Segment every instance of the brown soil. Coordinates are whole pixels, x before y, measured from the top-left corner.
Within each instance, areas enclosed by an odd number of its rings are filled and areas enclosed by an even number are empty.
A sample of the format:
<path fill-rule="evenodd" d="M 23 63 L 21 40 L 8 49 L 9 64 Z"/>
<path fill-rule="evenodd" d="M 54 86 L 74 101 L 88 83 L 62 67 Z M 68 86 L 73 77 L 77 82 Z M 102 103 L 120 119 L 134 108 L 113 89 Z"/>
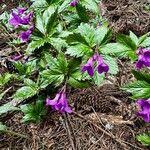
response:
<path fill-rule="evenodd" d="M 150 3 L 150 1 L 148 0 L 102 0 L 100 6 L 102 13 L 102 14 L 108 21 L 110 25 L 116 33 L 120 32 L 121 33 L 126 33 L 126 35 L 129 31 L 130 30 L 134 32 L 135 34 L 140 35 L 144 34 L 150 31 L 150 12 L 145 10 L 145 6 L 149 5 Z"/>

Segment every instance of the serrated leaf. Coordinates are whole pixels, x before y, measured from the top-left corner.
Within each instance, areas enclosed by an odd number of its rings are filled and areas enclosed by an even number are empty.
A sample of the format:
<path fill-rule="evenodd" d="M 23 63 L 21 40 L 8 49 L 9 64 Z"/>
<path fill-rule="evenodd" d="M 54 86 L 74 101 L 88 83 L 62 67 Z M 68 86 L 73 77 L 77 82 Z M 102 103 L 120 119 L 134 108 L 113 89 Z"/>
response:
<path fill-rule="evenodd" d="M 104 80 L 105 76 L 104 74 L 99 74 L 96 70 L 93 77 L 94 82 L 97 86 L 101 86 Z"/>
<path fill-rule="evenodd" d="M 58 65 L 58 69 L 64 74 L 66 74 L 68 70 L 68 64 L 67 59 L 66 59 L 64 54 L 61 52 L 60 52 L 57 58 Z"/>
<path fill-rule="evenodd" d="M 145 133 L 141 134 L 136 136 L 137 140 L 143 144 L 145 146 L 150 146 L 150 134 L 148 132 L 147 134 Z"/>
<path fill-rule="evenodd" d="M 42 12 L 49 6 L 46 1 L 47 0 L 41 0 L 43 1 L 39 0 L 34 0 L 32 5 L 31 6 L 33 9 L 37 11 L 37 10 L 41 12 Z"/>
<path fill-rule="evenodd" d="M 103 55 L 103 58 L 105 62 L 109 67 L 109 69 L 108 73 L 113 74 L 117 74 L 119 70 L 118 65 L 116 59 L 112 57 L 107 55 Z"/>
<path fill-rule="evenodd" d="M 130 60 L 133 62 L 137 60 L 137 56 L 136 51 L 131 51 L 131 50 L 127 52 L 127 54 Z"/>
<path fill-rule="evenodd" d="M 76 7 L 77 13 L 83 23 L 84 21 L 85 23 L 89 21 L 89 17 L 87 11 L 86 13 L 86 8 L 81 5 L 82 4 L 77 4 Z"/>
<path fill-rule="evenodd" d="M 44 55 L 44 57 L 48 66 L 51 66 L 54 62 L 55 64 L 55 61 L 51 54 L 47 52 L 45 52 Z"/>
<path fill-rule="evenodd" d="M 43 45 L 44 47 L 44 44 L 48 42 L 48 39 L 43 37 L 44 38 L 40 38 L 37 40 L 33 41 L 30 43 L 29 44 L 26 50 L 27 55 L 33 54 L 31 53 L 34 52 L 35 49 L 38 49 L 42 47 Z"/>
<path fill-rule="evenodd" d="M 67 0 L 63 1 L 63 2 L 58 9 L 58 13 L 62 12 L 63 11 L 67 8 L 70 1 L 71 0 Z"/>
<path fill-rule="evenodd" d="M 146 37 L 146 39 L 138 46 L 145 47 L 149 47 L 150 45 L 150 37 Z"/>
<path fill-rule="evenodd" d="M 10 111 L 13 111 L 20 110 L 20 109 L 16 107 L 9 103 L 5 104 L 1 106 L 0 107 L 0 115 L 1 115 Z"/>
<path fill-rule="evenodd" d="M 56 11 L 50 16 L 46 25 L 46 32 L 47 34 L 51 34 L 52 33 L 52 29 L 53 29 L 57 22 L 58 9 L 56 9 Z"/>
<path fill-rule="evenodd" d="M 139 38 L 138 46 L 143 42 L 144 42 L 147 37 L 148 37 L 149 33 L 147 33 L 143 35 Z"/>
<path fill-rule="evenodd" d="M 24 84 L 27 86 L 34 88 L 36 87 L 36 83 L 30 79 L 24 79 Z"/>
<path fill-rule="evenodd" d="M 87 9 L 97 14 L 100 14 L 100 8 L 98 4 L 95 0 L 85 0 L 84 5 Z"/>
<path fill-rule="evenodd" d="M 138 45 L 138 41 L 139 41 L 138 37 L 131 31 L 130 30 L 130 35 L 129 36 L 131 39 L 135 44 L 136 45 Z"/>
<path fill-rule="evenodd" d="M 68 81 L 68 84 L 73 87 L 76 88 L 85 88 L 89 87 L 89 86 L 88 82 L 84 81 L 80 81 L 74 78 L 70 77 Z"/>
<path fill-rule="evenodd" d="M 35 25 L 38 30 L 45 35 L 46 31 L 45 30 L 45 26 L 43 18 L 41 14 L 39 13 L 37 13 L 36 18 L 36 20 Z"/>
<path fill-rule="evenodd" d="M 98 50 L 104 54 L 122 54 L 120 53 L 124 54 L 128 52 L 127 51 L 130 49 L 124 45 L 120 43 L 109 43 L 105 45 L 104 46 L 99 48 L 100 49 Z"/>
<path fill-rule="evenodd" d="M 143 98 L 144 99 L 148 99 L 150 96 L 150 84 L 144 81 L 136 81 L 132 83 L 130 83 L 122 87 L 122 89 L 133 94 L 132 98 L 135 99 Z"/>
<path fill-rule="evenodd" d="M 47 80 L 50 85 L 52 83 L 56 86 L 58 86 L 62 83 L 64 79 L 64 75 L 60 73 L 61 72 L 54 70 L 56 71 L 52 70 L 54 71 L 50 70 L 46 70 L 42 72 L 41 75 L 43 79 Z"/>
<path fill-rule="evenodd" d="M 33 96 L 37 94 L 38 93 L 38 89 L 33 88 L 28 86 L 23 86 L 25 87 L 22 87 L 16 91 L 16 92 L 13 96 L 12 95 L 13 99 L 18 100 L 23 100 Z"/>
<path fill-rule="evenodd" d="M 132 72 L 134 76 L 137 80 L 145 81 L 150 84 L 150 74 L 148 73 L 141 72 L 133 70 L 132 71 Z"/>
<path fill-rule="evenodd" d="M 71 46 L 68 48 L 67 49 L 66 54 L 69 54 L 70 56 L 79 57 L 83 56 L 89 53 L 92 53 L 92 48 L 91 50 L 88 46 L 81 44 L 76 44 L 78 45 Z"/>
<path fill-rule="evenodd" d="M 21 108 L 22 112 L 24 112 L 24 116 L 22 120 L 22 122 L 38 122 L 42 119 L 40 118 L 45 115 L 47 111 L 45 108 L 44 103 L 43 105 L 43 101 L 37 100 L 35 104 L 30 104 L 22 105 Z"/>
<path fill-rule="evenodd" d="M 56 49 L 60 51 L 62 49 L 67 47 L 68 46 L 65 40 L 60 38 L 50 38 L 50 44 Z"/>
<path fill-rule="evenodd" d="M 6 73 L 2 74 L 0 74 L 0 86 L 4 86 L 6 84 L 11 80 L 12 76 L 12 74 Z"/>
<path fill-rule="evenodd" d="M 67 43 L 71 43 L 69 44 L 76 43 L 81 43 L 85 45 L 89 46 L 89 45 L 83 36 L 79 33 L 73 33 L 71 34 L 65 38 Z"/>
<path fill-rule="evenodd" d="M 128 47 L 132 50 L 135 51 L 137 48 L 136 44 L 134 43 L 130 37 L 122 34 L 119 34 L 117 37 L 117 42 L 118 42 Z"/>
<path fill-rule="evenodd" d="M 85 39 L 90 46 L 91 47 L 95 46 L 95 42 L 94 39 L 95 35 L 95 31 L 94 27 L 89 25 L 90 24 L 84 23 L 86 24 L 81 23 L 77 30 Z"/>
<path fill-rule="evenodd" d="M 108 34 L 110 30 L 109 29 L 107 26 L 102 26 L 98 28 L 95 32 L 95 42 L 99 48 L 100 45 L 102 45 L 106 44 L 106 40 L 105 39 L 109 40 L 107 39 L 111 38 L 109 36 L 111 35 Z"/>

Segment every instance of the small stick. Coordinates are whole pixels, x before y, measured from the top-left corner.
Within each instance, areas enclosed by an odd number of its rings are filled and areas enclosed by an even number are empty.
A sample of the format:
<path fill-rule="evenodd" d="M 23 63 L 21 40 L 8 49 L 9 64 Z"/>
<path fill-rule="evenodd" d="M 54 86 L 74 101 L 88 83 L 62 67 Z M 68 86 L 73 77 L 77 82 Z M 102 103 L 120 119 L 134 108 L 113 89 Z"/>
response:
<path fill-rule="evenodd" d="M 11 130 L 5 130 L 1 131 L 1 132 L 13 135 L 21 138 L 30 139 L 28 136 L 15 132 Z"/>
<path fill-rule="evenodd" d="M 63 114 L 64 120 L 64 121 L 68 135 L 70 142 L 72 146 L 72 149 L 75 150 L 76 150 L 75 145 L 75 138 L 73 141 L 72 135 L 70 127 L 71 129 L 71 127 L 69 123 L 68 117 L 66 113 Z"/>

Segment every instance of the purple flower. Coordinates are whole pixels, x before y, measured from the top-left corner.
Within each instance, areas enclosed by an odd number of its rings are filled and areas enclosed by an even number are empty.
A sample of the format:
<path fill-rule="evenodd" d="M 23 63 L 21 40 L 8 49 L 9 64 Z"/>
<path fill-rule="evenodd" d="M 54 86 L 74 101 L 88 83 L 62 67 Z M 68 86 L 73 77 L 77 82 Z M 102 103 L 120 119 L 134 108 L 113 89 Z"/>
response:
<path fill-rule="evenodd" d="M 63 91 L 58 93 L 57 93 L 55 98 L 54 99 L 50 99 L 48 98 L 47 97 L 46 102 L 47 107 L 49 105 L 54 109 L 60 111 L 61 113 L 65 112 L 70 113 L 73 111 L 71 109 L 68 105 L 68 101 L 66 97 L 66 93 Z"/>
<path fill-rule="evenodd" d="M 150 122 L 150 99 L 147 100 L 141 99 L 140 98 L 137 102 L 137 103 L 141 108 L 141 110 L 136 114 L 141 117 L 146 121 L 144 122 Z"/>
<path fill-rule="evenodd" d="M 87 71 L 90 76 L 93 76 L 94 74 L 94 69 L 93 64 L 94 60 L 92 56 L 88 61 L 83 67 L 81 71 L 83 72 Z"/>
<path fill-rule="evenodd" d="M 74 7 L 78 4 L 79 0 L 72 0 L 69 5 L 73 7 Z"/>
<path fill-rule="evenodd" d="M 19 36 L 22 42 L 28 42 L 31 35 L 33 31 L 34 27 L 33 26 L 31 27 L 26 31 L 24 31 L 20 32 L 20 35 Z"/>
<path fill-rule="evenodd" d="M 23 14 L 27 9 L 26 7 L 20 7 L 22 8 L 18 8 L 18 12 L 19 14 Z"/>
<path fill-rule="evenodd" d="M 104 63 L 103 59 L 98 53 L 97 51 L 92 57 L 90 57 L 86 64 L 82 67 L 81 71 L 83 72 L 87 71 L 90 76 L 92 77 L 94 74 L 94 69 L 93 64 L 96 60 L 98 62 L 97 69 L 98 73 L 100 74 L 104 72 L 106 73 L 107 71 L 108 73 L 109 67 L 108 65 Z"/>
<path fill-rule="evenodd" d="M 107 73 L 109 69 L 109 66 L 105 63 L 104 62 L 102 57 L 98 54 L 97 55 L 98 64 L 97 69 L 98 73 L 100 74 L 104 72 Z"/>
<path fill-rule="evenodd" d="M 13 60 L 17 61 L 23 58 L 25 56 L 21 54 L 20 54 L 15 56 L 14 55 Z"/>
<path fill-rule="evenodd" d="M 31 12 L 30 11 L 27 15 L 27 8 L 18 8 L 17 11 L 13 11 L 11 14 L 11 20 L 10 18 L 9 23 L 13 26 L 15 27 L 13 28 L 17 28 L 21 25 L 28 25 L 30 22 L 33 16 L 33 13 Z"/>
<path fill-rule="evenodd" d="M 138 61 L 136 63 L 136 68 L 140 70 L 141 69 L 145 66 L 148 67 L 150 67 L 150 49 L 146 48 L 148 49 L 144 48 L 139 48 L 137 51 L 138 57 Z"/>

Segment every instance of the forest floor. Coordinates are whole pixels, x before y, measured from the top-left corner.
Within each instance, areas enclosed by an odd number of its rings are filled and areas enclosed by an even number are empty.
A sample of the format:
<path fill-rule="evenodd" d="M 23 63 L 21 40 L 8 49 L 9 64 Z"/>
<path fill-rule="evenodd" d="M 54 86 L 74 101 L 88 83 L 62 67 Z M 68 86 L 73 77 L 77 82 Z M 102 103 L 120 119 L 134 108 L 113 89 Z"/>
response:
<path fill-rule="evenodd" d="M 7 134 L 0 134 L 0 149 L 3 150 L 64 150 L 144 150 L 148 149 L 136 141 L 135 136 L 140 133 L 150 130 L 150 125 L 145 126 L 141 120 L 137 118 L 136 113 L 137 109 L 135 103 L 131 101 L 130 97 L 131 95 L 119 89 L 119 87 L 134 80 L 134 78 L 131 73 L 134 66 L 129 63 L 127 60 L 118 61 L 119 65 L 119 72 L 116 76 L 106 77 L 104 84 L 100 87 L 91 87 L 85 90 L 72 90 L 70 94 L 70 98 L 74 111 L 71 115 L 66 114 L 62 115 L 49 109 L 49 115 L 44 118 L 39 124 L 27 124 L 21 123 L 21 121 L 23 114 L 19 112 L 11 113 L 1 118 L 10 129 L 19 134 L 15 135 L 11 133 Z M 148 18 L 150 14 L 146 12 L 142 9 L 141 14 L 137 13 L 137 7 L 141 7 L 140 1 L 136 1 L 128 4 L 128 10 L 126 9 L 127 1 L 122 0 L 118 5 L 116 1 L 112 2 L 105 0 L 101 6 L 103 14 L 108 20 L 116 32 L 128 33 L 127 31 L 134 29 L 136 34 L 140 35 L 149 31 L 150 31 L 150 19 Z M 12 52 L 4 39 L 7 39 L 3 33 L 3 37 L 0 37 L 0 56 L 5 53 L 7 55 Z M 131 14 L 132 18 L 127 17 L 126 13 L 119 11 L 119 6 L 129 13 L 134 13 L 136 18 L 139 16 L 138 21 L 134 20 L 134 16 Z M 8 2 L 4 1 L 6 5 L 5 9 L 9 10 L 17 5 L 14 4 L 8 5 Z M 15 85 L 11 85 L 11 89 L 10 93 L 14 91 Z M 4 99 L 0 103 L 3 104 L 8 100 Z M 143 0 L 142 7 L 147 2 Z M 1 71 L 5 71 L 5 67 L 0 69 Z M 135 28 L 132 26 L 133 22 L 129 21 L 134 21 Z M 126 27 L 127 23 L 130 22 L 130 26 Z M 117 11 L 121 12 L 115 16 Z M 0 62 L 0 66 L 2 66 L 2 62 Z M 144 26 L 141 31 L 141 26 Z M 140 17 L 142 13 L 143 17 Z M 142 25 L 144 21 L 145 25 Z M 122 25 L 118 24 L 122 22 Z"/>

